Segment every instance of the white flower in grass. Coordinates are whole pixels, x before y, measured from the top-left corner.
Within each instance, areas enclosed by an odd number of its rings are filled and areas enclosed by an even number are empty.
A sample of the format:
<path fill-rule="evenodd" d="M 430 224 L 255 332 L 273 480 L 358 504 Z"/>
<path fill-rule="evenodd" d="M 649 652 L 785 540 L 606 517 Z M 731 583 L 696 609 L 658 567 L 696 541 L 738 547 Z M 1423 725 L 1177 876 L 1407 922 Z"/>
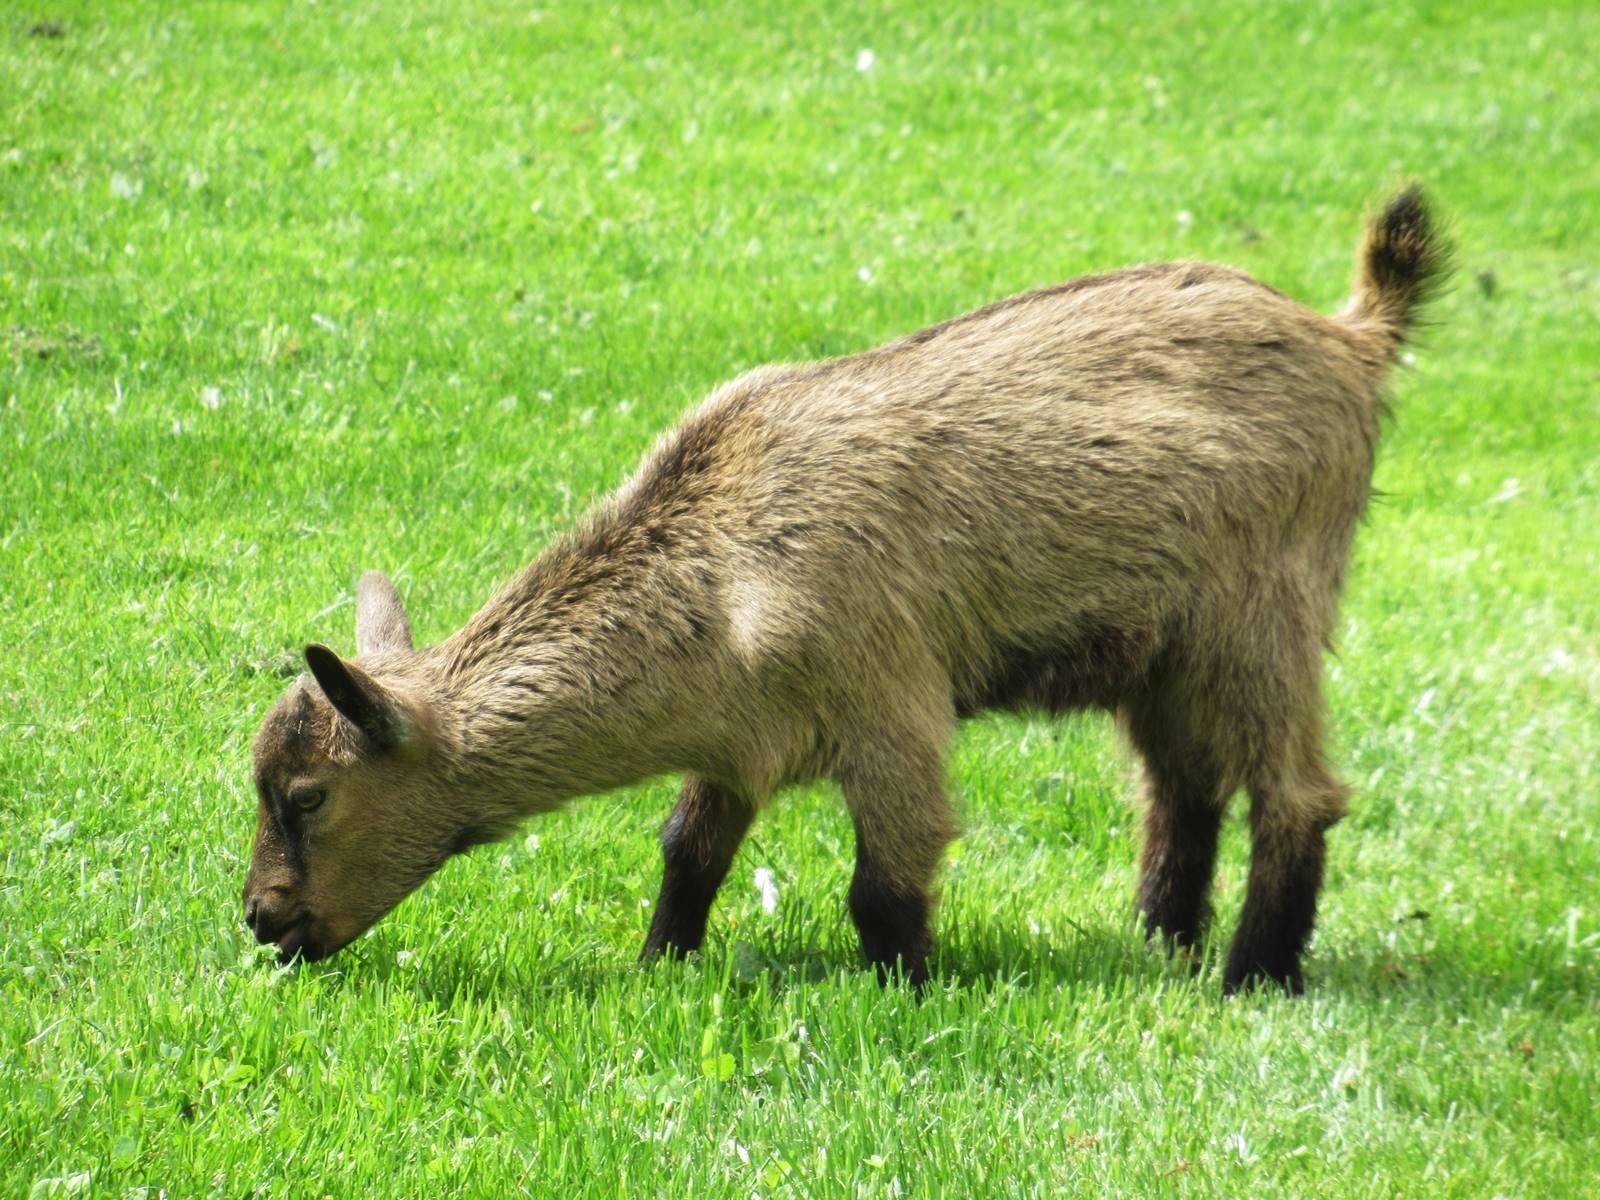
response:
<path fill-rule="evenodd" d="M 1194 220 L 1194 216 L 1190 210 L 1182 209 L 1176 215 L 1176 220 L 1180 227 L 1186 229 L 1193 225 Z"/>
<path fill-rule="evenodd" d="M 401 967 L 405 967 L 413 960 L 415 956 L 414 952 L 408 949 L 402 949 L 396 954 L 397 965 Z"/>
<path fill-rule="evenodd" d="M 1257 1161 L 1259 1156 L 1251 1153 L 1242 1131 L 1225 1136 L 1222 1141 L 1222 1147 L 1225 1151 L 1230 1150 L 1234 1152 L 1241 1163 L 1248 1164 Z"/>
<path fill-rule="evenodd" d="M 221 394 L 219 388 L 212 386 L 201 388 L 200 397 L 200 405 L 207 410 L 215 410 L 219 408 L 221 403 Z"/>
<path fill-rule="evenodd" d="M 760 896 L 761 906 L 764 912 L 771 914 L 775 912 L 779 897 L 779 892 L 770 869 L 763 867 L 755 869 L 754 876 L 754 884 Z"/>
<path fill-rule="evenodd" d="M 30 1198 L 37 1196 L 72 1196 L 87 1193 L 92 1181 L 92 1172 L 86 1170 L 72 1174 L 58 1177 L 42 1177 L 35 1180 L 29 1191 Z"/>
<path fill-rule="evenodd" d="M 110 190 L 113 197 L 123 200 L 133 200 L 142 193 L 143 187 L 142 181 L 131 178 L 119 172 L 112 174 L 110 185 Z"/>
<path fill-rule="evenodd" d="M 864 265 L 858 268 L 857 275 L 859 280 L 863 283 L 870 283 L 873 278 L 873 273 L 870 267 Z"/>
<path fill-rule="evenodd" d="M 1505 480 L 1499 492 L 1487 502 L 1491 504 L 1505 503 L 1518 497 L 1520 493 L 1520 482 L 1515 476 Z"/>
<path fill-rule="evenodd" d="M 1572 670 L 1576 661 L 1572 654 L 1563 647 L 1556 647 L 1548 655 L 1539 672 L 1540 676 L 1547 676 L 1555 672 Z"/>
<path fill-rule="evenodd" d="M 861 73 L 867 73 L 875 67 L 876 57 L 874 51 L 868 48 L 863 48 L 858 53 L 855 64 L 856 70 Z"/>

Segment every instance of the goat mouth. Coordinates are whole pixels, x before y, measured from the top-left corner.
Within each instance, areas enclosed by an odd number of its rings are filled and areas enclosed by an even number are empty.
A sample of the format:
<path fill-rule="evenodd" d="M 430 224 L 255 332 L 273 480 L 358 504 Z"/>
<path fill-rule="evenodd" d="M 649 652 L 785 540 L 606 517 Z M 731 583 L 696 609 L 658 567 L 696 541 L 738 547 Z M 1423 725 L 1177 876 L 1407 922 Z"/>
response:
<path fill-rule="evenodd" d="M 309 914 L 300 918 L 276 939 L 279 962 L 288 964 L 297 954 L 308 962 L 321 956 L 316 945 L 309 937 L 312 919 Z"/>

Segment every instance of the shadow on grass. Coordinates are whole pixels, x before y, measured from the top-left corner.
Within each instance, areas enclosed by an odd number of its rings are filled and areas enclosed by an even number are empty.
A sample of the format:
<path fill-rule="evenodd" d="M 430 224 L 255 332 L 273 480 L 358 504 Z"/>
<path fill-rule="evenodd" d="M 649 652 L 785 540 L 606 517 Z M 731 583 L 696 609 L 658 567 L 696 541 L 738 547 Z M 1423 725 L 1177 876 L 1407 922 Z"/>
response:
<path fill-rule="evenodd" d="M 608 942 L 588 941 L 553 952 L 519 944 L 512 933 L 477 944 L 462 940 L 403 954 L 381 933 L 325 962 L 298 966 L 336 988 L 401 989 L 434 1008 L 451 1009 L 463 1004 L 535 1011 L 554 997 L 575 997 L 586 1002 L 639 987 L 675 992 L 710 988 L 736 995 L 763 992 L 774 997 L 799 989 L 874 978 L 846 921 L 833 927 L 795 921 L 768 927 L 748 938 L 729 933 L 711 937 L 702 953 L 645 964 Z M 932 985 L 984 992 L 1010 988 L 1021 989 L 1138 991 L 1190 978 L 1188 967 L 1145 945 L 1136 933 L 1110 927 L 1088 928 L 1063 938 L 1045 938 L 999 923 L 944 932 L 932 963 Z"/>
<path fill-rule="evenodd" d="M 724 934 L 687 959 L 643 964 L 608 941 L 589 940 L 553 952 L 519 944 L 513 932 L 476 945 L 461 941 L 429 947 L 404 960 L 381 935 L 328 962 L 299 968 L 317 972 L 337 986 L 397 988 L 442 1011 L 466 1005 L 502 1008 L 534 1017 L 558 997 L 592 1003 L 607 995 L 642 988 L 677 994 L 689 989 L 774 997 L 840 980 L 871 978 L 848 925 L 787 920 L 747 938 Z M 1083 926 L 1068 934 L 1037 935 L 1010 922 L 998 920 L 945 929 L 933 962 L 933 986 L 984 994 L 999 990 L 1135 994 L 1191 984 L 1222 1003 L 1220 978 L 1226 938 L 1212 938 L 1195 967 L 1146 942 L 1134 926 Z M 1443 1011 L 1517 1006 L 1558 1016 L 1583 1011 L 1600 989 L 1600 969 L 1565 959 L 1549 944 L 1507 948 L 1487 962 L 1470 947 L 1441 946 L 1425 954 L 1396 955 L 1387 945 L 1314 951 L 1307 960 L 1307 995 L 1359 1003 L 1423 1005 Z"/>
<path fill-rule="evenodd" d="M 1592 1011 L 1593 997 L 1600 993 L 1600 968 L 1564 959 L 1548 945 L 1527 946 L 1524 953 L 1486 959 L 1475 947 L 1443 946 L 1425 953 L 1396 954 L 1384 946 L 1313 956 L 1307 974 L 1308 990 L 1355 1000 L 1367 997 L 1392 1003 L 1427 1005 L 1452 1015 L 1470 1008 L 1525 1009 L 1555 1016 Z"/>

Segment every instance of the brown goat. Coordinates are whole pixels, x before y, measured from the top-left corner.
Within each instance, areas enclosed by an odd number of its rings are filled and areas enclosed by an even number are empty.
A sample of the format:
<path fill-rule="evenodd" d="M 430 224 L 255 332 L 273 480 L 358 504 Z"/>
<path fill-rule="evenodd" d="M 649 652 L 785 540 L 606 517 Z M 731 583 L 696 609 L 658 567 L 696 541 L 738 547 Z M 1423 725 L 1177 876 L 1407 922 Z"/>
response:
<path fill-rule="evenodd" d="M 630 482 L 516 577 L 453 637 L 417 651 L 396 589 L 376 572 L 360 580 L 354 661 L 314 643 L 305 649 L 309 669 L 269 714 L 253 746 L 260 819 L 244 902 L 256 938 L 312 960 L 345 946 L 463 848 L 508 835 L 527 815 L 666 772 L 688 773 L 663 837 L 665 874 L 644 955 L 698 948 L 713 898 L 754 815 L 782 785 L 826 776 L 840 783 L 855 824 L 857 862 L 848 900 L 868 957 L 882 972 L 926 978 L 931 884 L 952 829 L 943 760 L 956 720 L 988 708 L 1111 709 L 1144 762 L 1148 806 L 1139 900 L 1150 930 L 1189 948 L 1202 933 L 1222 811 L 1233 791 L 1249 788 L 1253 854 L 1243 917 L 1225 968 L 1226 990 L 1263 978 L 1297 990 L 1323 872 L 1325 830 L 1343 815 L 1346 795 L 1324 761 L 1320 672 L 1355 528 L 1368 500 L 1384 376 L 1444 262 L 1444 249 L 1417 190 L 1394 198 L 1365 232 L 1351 303 L 1330 319 L 1233 269 L 1189 262 L 1135 267 L 1016 296 L 871 351 L 819 364 L 760 368 L 719 389 L 656 447 Z"/>

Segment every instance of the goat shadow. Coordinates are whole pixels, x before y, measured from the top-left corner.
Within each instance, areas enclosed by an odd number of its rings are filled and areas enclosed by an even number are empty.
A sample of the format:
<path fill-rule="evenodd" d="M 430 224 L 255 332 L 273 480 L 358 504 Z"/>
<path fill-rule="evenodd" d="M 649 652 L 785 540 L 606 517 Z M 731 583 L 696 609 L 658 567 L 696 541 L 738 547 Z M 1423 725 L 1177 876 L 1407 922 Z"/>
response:
<path fill-rule="evenodd" d="M 378 943 L 356 963 L 340 963 L 341 986 L 361 986 L 362 979 L 405 990 L 430 1007 L 450 1009 L 461 1003 L 500 1008 L 534 1019 L 551 997 L 568 996 L 590 1002 L 633 985 L 699 992 L 706 988 L 756 1001 L 763 992 L 769 1004 L 800 988 L 815 989 L 831 980 L 870 975 L 848 928 L 825 929 L 784 922 L 749 937 L 720 932 L 690 958 L 643 964 L 617 954 L 613 942 L 594 940 L 553 954 L 516 953 L 500 956 L 456 942 L 434 946 L 407 963 Z M 1194 987 L 1222 1007 L 1221 969 L 1227 943 L 1222 935 L 1212 937 L 1192 963 L 1148 943 L 1133 923 L 1077 926 L 1069 936 L 1040 936 L 1006 921 L 989 921 L 941 931 L 925 1001 L 945 990 L 985 993 L 1008 989 L 1094 994 L 1136 994 Z M 1600 989 L 1600 970 L 1580 962 L 1555 963 L 1529 955 L 1519 970 L 1489 970 L 1449 948 L 1399 956 L 1375 937 L 1369 944 L 1311 952 L 1306 963 L 1307 995 L 1381 1003 L 1390 1015 L 1413 1005 L 1435 1011 L 1471 1000 L 1472 1007 L 1520 1007 L 1551 1015 L 1586 1005 Z M 1258 999 L 1293 1002 L 1274 989 L 1264 989 Z"/>

